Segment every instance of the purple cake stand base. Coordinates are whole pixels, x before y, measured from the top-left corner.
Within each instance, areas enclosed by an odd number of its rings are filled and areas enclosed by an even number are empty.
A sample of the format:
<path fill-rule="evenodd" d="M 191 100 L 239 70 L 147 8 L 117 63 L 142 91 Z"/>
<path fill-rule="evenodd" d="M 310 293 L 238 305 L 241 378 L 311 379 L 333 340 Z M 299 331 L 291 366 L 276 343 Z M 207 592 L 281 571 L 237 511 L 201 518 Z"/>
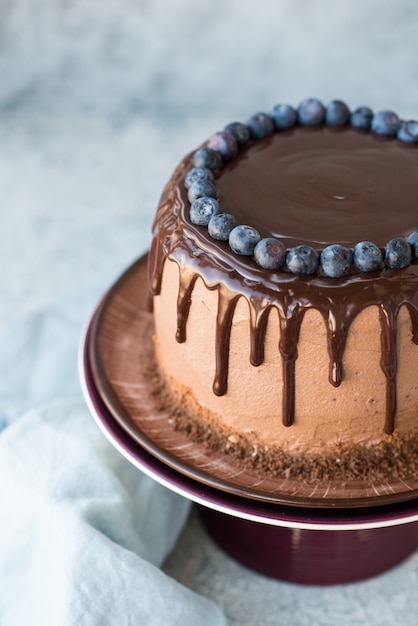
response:
<path fill-rule="evenodd" d="M 401 562 L 418 548 L 418 522 L 397 526 L 338 531 L 317 530 L 272 526 L 230 516 L 208 508 L 199 507 L 201 518 L 208 532 L 218 546 L 241 564 L 263 575 L 289 582 L 310 585 L 329 585 L 356 582 L 380 574 Z"/>

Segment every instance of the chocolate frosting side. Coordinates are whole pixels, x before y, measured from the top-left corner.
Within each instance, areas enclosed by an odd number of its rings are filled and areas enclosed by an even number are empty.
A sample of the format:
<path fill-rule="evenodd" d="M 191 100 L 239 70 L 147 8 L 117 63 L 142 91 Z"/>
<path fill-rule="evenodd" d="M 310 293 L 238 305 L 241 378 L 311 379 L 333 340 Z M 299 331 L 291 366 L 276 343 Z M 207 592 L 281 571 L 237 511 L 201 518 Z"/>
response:
<path fill-rule="evenodd" d="M 356 273 L 336 279 L 320 276 L 297 276 L 281 270 L 273 272 L 259 268 L 252 259 L 234 254 L 226 243 L 210 239 L 206 228 L 193 225 L 188 217 L 189 205 L 183 183 L 185 174 L 191 166 L 191 154 L 178 167 L 164 190 L 153 227 L 153 239 L 149 259 L 150 295 L 159 295 L 164 264 L 167 258 L 177 263 L 180 272 L 176 340 L 183 343 L 187 337 L 187 321 L 195 280 L 201 276 L 207 288 L 218 292 L 214 393 L 220 395 L 227 393 L 229 341 L 235 307 L 240 295 L 245 297 L 250 307 L 250 361 L 255 367 L 263 362 L 264 340 L 268 314 L 272 306 L 278 311 L 281 331 L 279 346 L 283 369 L 283 423 L 290 427 L 294 420 L 295 394 L 295 369 L 299 333 L 304 314 L 310 308 L 319 310 L 327 331 L 330 385 L 339 386 L 344 377 L 343 358 L 348 331 L 353 320 L 365 307 L 378 305 L 381 330 L 381 367 L 386 379 L 386 412 L 382 429 L 388 434 L 394 432 L 396 413 L 397 319 L 400 308 L 405 305 L 410 313 L 413 341 L 418 344 L 418 266 L 416 261 L 403 270 L 384 269 L 371 273 Z M 331 243 L 341 243 L 352 248 L 358 241 L 370 240 L 381 246 L 395 236 L 404 236 L 418 228 L 418 147 L 347 128 L 342 129 L 298 127 L 251 144 L 220 172 L 216 182 L 222 210 L 233 213 L 240 223 L 246 223 L 257 228 L 261 235 L 285 238 L 288 246 L 306 243 L 320 249 Z"/>

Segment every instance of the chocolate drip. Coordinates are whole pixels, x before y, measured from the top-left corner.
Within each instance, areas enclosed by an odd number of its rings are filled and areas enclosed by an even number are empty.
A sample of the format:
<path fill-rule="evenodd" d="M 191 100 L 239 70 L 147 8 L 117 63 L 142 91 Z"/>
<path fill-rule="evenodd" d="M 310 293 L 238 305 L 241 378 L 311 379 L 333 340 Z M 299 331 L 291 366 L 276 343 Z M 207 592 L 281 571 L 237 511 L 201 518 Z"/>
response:
<path fill-rule="evenodd" d="M 342 322 L 341 317 L 336 316 L 331 309 L 328 316 L 328 332 L 329 336 L 328 343 L 328 350 L 330 358 L 329 375 L 329 381 L 334 387 L 338 387 L 341 384 L 343 376 L 342 363 L 342 357 L 344 350 L 347 331 L 343 323 L 338 324 L 337 321 Z"/>
<path fill-rule="evenodd" d="M 250 331 L 250 363 L 254 366 L 258 366 L 262 364 L 264 360 L 264 343 L 267 326 L 268 318 L 271 308 L 271 304 L 263 302 L 258 306 L 254 306 L 250 307 L 250 322 L 251 326 Z"/>
<path fill-rule="evenodd" d="M 328 329 L 328 353 L 330 358 L 329 371 L 329 382 L 335 387 L 339 387 L 343 379 L 343 357 L 346 345 L 348 331 L 354 318 L 361 310 L 348 305 L 344 300 L 338 307 L 336 302 L 331 302 L 328 309 L 325 310 L 326 317 L 325 321 Z"/>
<path fill-rule="evenodd" d="M 382 304 L 379 310 L 379 315 L 381 327 L 381 343 L 382 347 L 381 360 L 381 366 L 386 378 L 386 415 L 384 428 L 384 432 L 388 434 L 393 433 L 395 426 L 395 418 L 397 402 L 396 391 L 397 357 L 397 323 L 398 309 L 389 307 Z"/>
<path fill-rule="evenodd" d="M 411 325 L 412 341 L 416 344 L 418 345 L 418 311 L 413 307 L 408 304 L 406 306 L 407 310 L 408 309 L 411 319 Z"/>
<path fill-rule="evenodd" d="M 215 358 L 217 367 L 212 391 L 218 396 L 227 392 L 230 335 L 236 303 L 241 296 L 248 300 L 250 315 L 250 363 L 257 367 L 264 361 L 264 344 L 268 317 L 272 308 L 278 310 L 281 332 L 278 348 L 282 358 L 283 380 L 283 424 L 288 427 L 293 423 L 295 410 L 295 368 L 300 329 L 306 310 L 319 310 L 326 328 L 329 359 L 330 384 L 339 386 L 344 378 L 344 353 L 349 329 L 356 316 L 369 306 L 378 306 L 381 331 L 381 367 L 386 380 L 386 412 L 382 429 L 389 434 L 394 431 L 396 414 L 397 320 L 400 307 L 405 306 L 410 313 L 413 341 L 418 345 L 418 265 L 416 261 L 403 270 L 384 269 L 370 274 L 356 274 L 336 279 L 318 276 L 296 277 L 285 271 L 271 272 L 258 268 L 252 259 L 235 255 L 225 243 L 211 240 L 205 228 L 190 224 L 187 196 L 183 187 L 184 173 L 190 165 L 190 155 L 180 165 L 165 190 L 154 225 L 154 237 L 149 260 L 149 284 L 152 295 L 159 294 L 164 264 L 167 260 L 176 262 L 179 268 L 180 280 L 178 296 L 177 341 L 185 341 L 187 321 L 196 278 L 201 277 L 207 288 L 218 292 Z M 409 181 L 411 169 L 418 166 L 417 146 L 401 146 L 394 140 L 384 140 L 350 130 L 339 132 L 316 129 L 313 133 L 300 129 L 287 133 L 280 133 L 267 140 L 255 143 L 241 153 L 238 161 L 227 165 L 216 181 L 222 207 L 234 213 L 239 221 L 257 226 L 263 236 L 286 236 L 264 228 L 262 224 L 282 223 L 289 232 L 289 245 L 318 242 L 320 238 L 321 203 L 325 205 L 326 235 L 321 247 L 333 242 L 351 244 L 362 239 L 369 239 L 379 244 L 395 236 L 405 236 L 418 226 L 416 203 L 418 191 L 398 182 L 399 170 Z M 255 171 L 270 171 L 270 187 L 257 186 L 257 203 L 252 222 L 239 212 L 245 201 L 252 183 L 248 178 L 252 158 Z M 295 188 L 299 190 L 298 217 L 306 194 L 307 200 L 303 234 L 300 219 L 295 227 L 292 205 L 287 211 L 286 198 L 290 198 Z M 314 145 L 315 168 L 297 188 L 296 163 L 306 164 Z M 272 176 L 271 168 L 278 167 L 291 173 L 290 188 L 286 190 L 286 176 Z M 329 173 L 336 174 L 331 195 L 327 195 L 323 177 Z M 339 219 L 329 221 L 329 212 L 332 207 Z M 310 225 L 315 225 L 316 237 L 309 239 Z M 344 157 L 342 170 L 337 169 L 340 152 Z M 305 153 L 301 154 L 306 137 L 309 145 Z M 280 184 L 279 195 L 273 193 L 278 180 Z M 383 191 L 380 184 L 383 176 L 386 187 Z M 375 225 L 380 235 L 373 237 Z M 299 155 L 294 158 L 292 144 Z M 287 148 L 291 159 L 286 162 Z"/>
<path fill-rule="evenodd" d="M 147 304 L 148 311 L 152 311 L 153 307 L 153 303 L 152 299 L 154 295 L 160 293 L 163 268 L 164 266 L 165 256 L 160 253 L 160 242 L 158 237 L 154 237 L 151 244 L 148 259 L 148 288 L 149 296 Z"/>
<path fill-rule="evenodd" d="M 295 365 L 298 354 L 297 349 L 301 324 L 305 310 L 295 307 L 288 316 L 280 318 L 280 331 L 279 350 L 282 357 L 283 383 L 282 410 L 282 421 L 284 426 L 290 426 L 294 423 L 295 401 Z"/>
<path fill-rule="evenodd" d="M 196 273 L 191 275 L 189 273 L 180 269 L 180 277 L 177 304 L 177 322 L 176 341 L 183 344 L 186 340 L 186 327 L 192 299 L 192 294 L 195 283 L 198 277 Z"/>
<path fill-rule="evenodd" d="M 221 396 L 225 394 L 227 390 L 230 339 L 233 317 L 236 305 L 240 295 L 232 295 L 223 286 L 219 286 L 218 293 L 218 306 L 216 330 L 216 343 L 215 352 L 216 366 L 215 377 L 213 385 L 213 391 L 216 395 Z"/>
<path fill-rule="evenodd" d="M 173 236 L 176 231 L 176 216 L 173 210 L 173 203 L 168 190 L 168 185 L 162 196 L 153 227 L 153 232 L 154 236 L 152 241 L 148 259 L 148 283 L 151 296 L 159 294 L 161 289 L 161 285 L 164 263 L 173 246 L 174 238 Z M 174 183 L 175 179 L 174 175 L 169 183 Z"/>

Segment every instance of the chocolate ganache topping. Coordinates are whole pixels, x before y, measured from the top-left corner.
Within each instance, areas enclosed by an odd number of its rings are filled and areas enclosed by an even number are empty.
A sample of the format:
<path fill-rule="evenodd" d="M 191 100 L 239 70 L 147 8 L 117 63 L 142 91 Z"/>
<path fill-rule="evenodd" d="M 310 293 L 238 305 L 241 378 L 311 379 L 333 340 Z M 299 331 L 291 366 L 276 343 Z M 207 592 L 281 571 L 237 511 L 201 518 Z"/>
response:
<path fill-rule="evenodd" d="M 159 295 L 165 259 L 176 262 L 180 272 L 177 317 L 177 342 L 187 340 L 187 321 L 195 280 L 201 276 L 207 288 L 218 292 L 218 304 L 215 353 L 216 367 L 213 392 L 220 396 L 227 393 L 229 342 L 235 307 L 240 297 L 246 297 L 250 312 L 250 361 L 253 366 L 261 365 L 264 357 L 264 339 L 269 311 L 274 307 L 278 311 L 281 331 L 278 349 L 281 355 L 283 372 L 283 423 L 288 427 L 293 423 L 295 402 L 295 371 L 299 333 L 305 312 L 312 308 L 320 312 L 327 330 L 330 385 L 339 386 L 344 378 L 343 358 L 347 335 L 352 321 L 366 306 L 378 306 L 381 331 L 381 367 L 386 379 L 386 413 L 382 427 L 388 435 L 394 431 L 396 423 L 397 319 L 400 308 L 405 306 L 410 313 L 412 340 L 418 345 L 418 267 L 413 250 L 411 263 L 397 270 L 383 264 L 379 271 L 363 272 L 356 270 L 337 278 L 330 278 L 320 274 L 296 275 L 285 268 L 279 271 L 266 270 L 258 266 L 252 257 L 235 254 L 226 242 L 211 239 L 206 228 L 192 223 L 189 213 L 190 205 L 184 185 L 184 177 L 193 165 L 192 153 L 178 167 L 164 190 L 154 225 L 149 265 L 151 295 Z M 309 244 L 320 252 L 328 245 L 338 243 L 351 248 L 360 241 L 370 240 L 382 247 L 393 237 L 406 238 L 418 225 L 418 145 L 353 127 L 352 126 L 298 125 L 249 142 L 215 174 L 215 183 L 222 210 L 233 214 L 240 224 L 248 224 L 257 229 L 262 237 L 274 237 L 283 241 L 287 247 Z"/>
<path fill-rule="evenodd" d="M 253 225 L 263 237 L 279 237 L 290 247 L 305 243 L 319 249 L 335 242 L 351 247 L 363 240 L 371 240 L 382 248 L 394 235 L 405 236 L 418 227 L 418 169 L 417 146 L 345 127 L 334 128 L 323 125 L 313 127 L 296 127 L 290 130 L 272 135 L 253 144 L 241 152 L 238 157 L 226 165 L 216 183 L 223 209 L 234 214 L 241 223 Z"/>

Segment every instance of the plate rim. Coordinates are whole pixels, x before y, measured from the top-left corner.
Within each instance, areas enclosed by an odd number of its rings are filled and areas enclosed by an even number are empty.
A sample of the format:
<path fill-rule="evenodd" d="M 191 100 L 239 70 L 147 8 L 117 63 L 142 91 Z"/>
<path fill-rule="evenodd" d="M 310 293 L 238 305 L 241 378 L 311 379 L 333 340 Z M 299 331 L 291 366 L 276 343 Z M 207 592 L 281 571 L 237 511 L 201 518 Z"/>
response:
<path fill-rule="evenodd" d="M 118 290 L 123 283 L 129 280 L 131 274 L 135 274 L 139 268 L 145 266 L 148 254 L 145 253 L 124 270 L 108 289 L 99 301 L 91 317 L 87 342 L 87 348 L 89 355 L 89 364 L 96 387 L 107 409 L 118 423 L 121 428 L 147 452 L 176 471 L 202 484 L 222 490 L 235 496 L 249 498 L 255 501 L 276 504 L 314 509 L 346 508 L 367 508 L 371 506 L 380 506 L 414 500 L 418 498 L 418 489 L 394 493 L 389 491 L 376 495 L 350 498 L 350 506 L 347 506 L 347 498 L 339 497 L 319 497 L 297 496 L 290 494 L 270 494 L 264 491 L 249 490 L 242 486 L 231 483 L 208 474 L 179 457 L 175 457 L 170 451 L 165 450 L 139 429 L 128 416 L 124 418 L 119 412 L 123 407 L 122 403 L 108 383 L 106 375 L 98 353 L 97 338 L 100 331 L 100 323 L 114 294 L 118 294 Z M 100 379 L 106 388 L 105 394 L 100 391 Z"/>
<path fill-rule="evenodd" d="M 313 509 L 304 507 L 266 503 L 233 495 L 198 482 L 178 472 L 150 454 L 123 429 L 107 408 L 95 384 L 91 370 L 88 345 L 94 313 L 86 324 L 81 336 L 78 358 L 80 382 L 84 398 L 91 414 L 98 427 L 113 447 L 128 461 L 148 476 L 166 488 L 195 503 L 219 512 L 246 520 L 273 526 L 303 530 L 350 531 L 385 528 L 410 523 L 418 523 L 418 499 L 384 505 L 354 508 L 318 507 Z"/>

